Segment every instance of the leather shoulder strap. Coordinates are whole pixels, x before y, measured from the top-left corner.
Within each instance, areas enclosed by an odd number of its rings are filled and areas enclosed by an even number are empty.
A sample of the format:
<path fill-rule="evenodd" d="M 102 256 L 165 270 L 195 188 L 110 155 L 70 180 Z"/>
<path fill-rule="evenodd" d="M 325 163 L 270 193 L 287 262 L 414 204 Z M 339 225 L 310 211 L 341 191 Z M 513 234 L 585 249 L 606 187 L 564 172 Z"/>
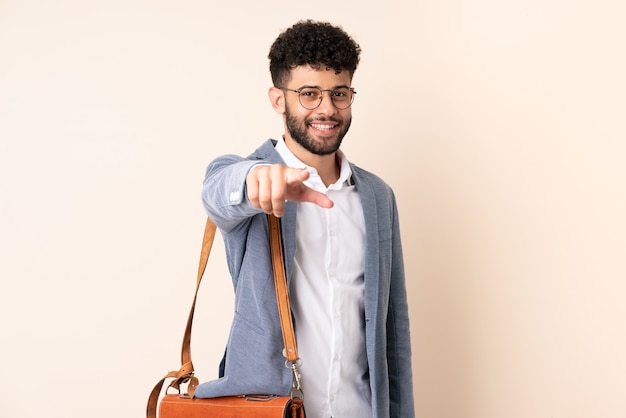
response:
<path fill-rule="evenodd" d="M 296 340 L 294 331 L 289 298 L 287 287 L 286 275 L 284 263 L 284 253 L 281 232 L 280 220 L 273 215 L 268 215 L 268 221 L 270 233 L 270 242 L 277 302 L 283 337 L 285 350 L 285 356 L 288 362 L 294 363 L 299 359 L 297 351 Z"/>
<path fill-rule="evenodd" d="M 216 232 L 216 225 L 207 217 L 203 239 L 197 276 L 196 287 L 183 338 L 181 353 L 181 368 L 177 371 L 170 371 L 155 385 L 149 396 L 147 405 L 146 416 L 149 418 L 156 418 L 158 401 L 164 382 L 168 379 L 173 379 L 169 386 L 180 390 L 180 384 L 188 382 L 188 392 L 192 397 L 199 380 L 193 375 L 194 369 L 191 357 L 191 334 L 195 309 L 199 287 L 204 274 Z"/>
<path fill-rule="evenodd" d="M 187 391 L 190 397 L 194 396 L 195 387 L 199 384 L 197 377 L 193 376 L 194 370 L 191 355 L 191 335 L 196 302 L 201 281 L 204 275 L 216 232 L 216 225 L 207 217 L 204 234 L 194 296 L 188 317 L 181 349 L 181 368 L 177 371 L 170 371 L 156 384 L 149 396 L 146 417 L 151 418 L 156 418 L 156 413 L 160 392 L 166 379 L 174 379 L 169 386 L 178 389 L 182 383 L 188 383 Z M 285 354 L 289 362 L 295 363 L 298 359 L 296 343 L 286 282 L 280 223 L 279 219 L 272 215 L 268 215 L 268 222 L 270 233 L 270 245 L 274 274 L 276 293 L 279 314 L 285 347 Z"/>

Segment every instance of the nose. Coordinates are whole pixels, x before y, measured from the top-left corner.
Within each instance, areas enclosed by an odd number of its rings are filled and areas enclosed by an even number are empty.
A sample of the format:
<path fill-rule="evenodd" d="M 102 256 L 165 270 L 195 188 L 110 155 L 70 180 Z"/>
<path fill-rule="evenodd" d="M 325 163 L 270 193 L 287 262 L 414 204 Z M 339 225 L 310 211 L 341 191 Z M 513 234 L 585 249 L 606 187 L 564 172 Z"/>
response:
<path fill-rule="evenodd" d="M 323 90 L 322 92 L 320 105 L 316 109 L 318 113 L 327 114 L 333 114 L 337 112 L 337 109 L 334 104 L 332 100 L 332 91 L 327 90 Z"/>

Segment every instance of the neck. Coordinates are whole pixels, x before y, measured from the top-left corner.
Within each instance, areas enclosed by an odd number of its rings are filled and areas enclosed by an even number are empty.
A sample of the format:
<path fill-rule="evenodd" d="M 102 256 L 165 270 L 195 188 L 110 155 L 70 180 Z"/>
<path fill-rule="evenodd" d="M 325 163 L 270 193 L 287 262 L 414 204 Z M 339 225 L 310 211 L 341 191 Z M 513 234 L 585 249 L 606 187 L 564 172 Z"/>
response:
<path fill-rule="evenodd" d="M 341 166 L 339 159 L 335 153 L 332 154 L 325 157 L 317 166 L 313 165 L 316 169 L 326 187 L 335 183 L 339 179 Z"/>
<path fill-rule="evenodd" d="M 340 175 L 341 162 L 335 153 L 324 155 L 313 154 L 305 149 L 291 138 L 284 136 L 285 143 L 292 153 L 301 161 L 308 166 L 315 168 L 323 182 L 327 186 L 335 183 L 338 179 Z"/>

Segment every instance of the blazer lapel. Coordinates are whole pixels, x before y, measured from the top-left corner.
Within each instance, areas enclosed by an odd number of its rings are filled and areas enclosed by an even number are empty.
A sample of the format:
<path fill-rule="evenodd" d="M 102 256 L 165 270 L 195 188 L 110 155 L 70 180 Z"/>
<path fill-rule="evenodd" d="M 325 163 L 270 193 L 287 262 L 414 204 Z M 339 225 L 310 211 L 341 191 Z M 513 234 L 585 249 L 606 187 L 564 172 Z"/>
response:
<path fill-rule="evenodd" d="M 376 314 L 378 310 L 379 298 L 380 293 L 378 288 L 381 282 L 378 277 L 379 265 L 378 261 L 380 249 L 379 247 L 378 214 L 377 202 L 374 190 L 371 185 L 359 175 L 359 170 L 352 164 L 353 180 L 361 202 L 365 223 L 366 232 L 365 237 L 364 290 L 364 304 L 366 324 L 366 335 L 373 335 L 368 332 L 368 328 L 373 326 L 376 322 Z"/>

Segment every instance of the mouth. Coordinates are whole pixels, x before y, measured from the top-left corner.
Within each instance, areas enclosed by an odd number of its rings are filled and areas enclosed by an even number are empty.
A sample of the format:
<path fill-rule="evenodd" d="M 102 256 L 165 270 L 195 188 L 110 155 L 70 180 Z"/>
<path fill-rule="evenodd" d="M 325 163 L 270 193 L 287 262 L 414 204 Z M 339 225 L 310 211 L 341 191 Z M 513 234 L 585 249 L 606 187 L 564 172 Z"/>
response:
<path fill-rule="evenodd" d="M 324 122 L 316 121 L 318 122 L 313 122 L 308 125 L 314 130 L 314 131 L 320 135 L 327 135 L 332 134 L 335 130 L 338 124 L 337 123 L 328 121 L 329 122 Z"/>

